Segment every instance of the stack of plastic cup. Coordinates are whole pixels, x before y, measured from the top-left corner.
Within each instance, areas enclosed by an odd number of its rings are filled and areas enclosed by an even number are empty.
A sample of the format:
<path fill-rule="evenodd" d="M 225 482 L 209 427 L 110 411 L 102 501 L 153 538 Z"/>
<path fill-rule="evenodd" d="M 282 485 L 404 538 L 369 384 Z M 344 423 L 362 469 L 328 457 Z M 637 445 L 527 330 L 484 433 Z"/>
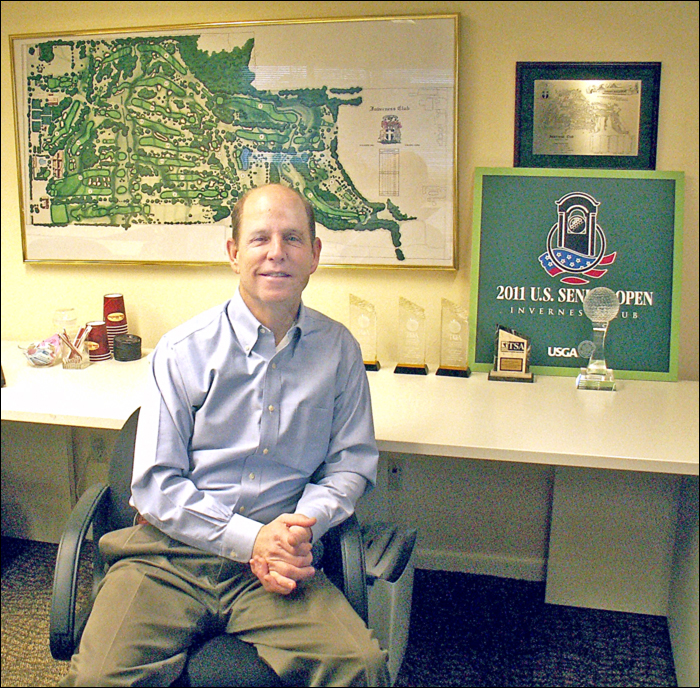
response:
<path fill-rule="evenodd" d="M 128 333 L 128 328 L 123 295 L 118 293 L 113 293 L 104 295 L 104 321 L 106 325 L 107 333 L 110 349 L 112 352 L 114 345 L 114 336 Z"/>

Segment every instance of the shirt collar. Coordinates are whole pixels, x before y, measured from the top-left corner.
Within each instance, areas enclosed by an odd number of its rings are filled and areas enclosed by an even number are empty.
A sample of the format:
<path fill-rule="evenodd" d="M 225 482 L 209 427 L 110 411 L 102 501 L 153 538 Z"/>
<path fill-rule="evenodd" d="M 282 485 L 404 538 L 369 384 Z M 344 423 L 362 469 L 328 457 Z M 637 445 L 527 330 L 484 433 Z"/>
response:
<path fill-rule="evenodd" d="M 251 312 L 243 300 L 238 288 L 227 305 L 227 314 L 236 336 L 246 353 L 250 354 L 258 340 L 263 326 Z M 308 315 L 308 310 L 302 302 L 296 322 L 292 325 L 289 331 L 290 342 L 295 343 L 302 334 L 311 327 L 311 321 Z"/>
<path fill-rule="evenodd" d="M 300 336 L 309 332 L 311 328 L 311 320 L 309 316 L 309 311 L 306 307 L 302 301 L 300 308 L 298 316 L 295 324 L 293 325 L 292 330 L 296 327 L 299 332 L 299 336 Z"/>

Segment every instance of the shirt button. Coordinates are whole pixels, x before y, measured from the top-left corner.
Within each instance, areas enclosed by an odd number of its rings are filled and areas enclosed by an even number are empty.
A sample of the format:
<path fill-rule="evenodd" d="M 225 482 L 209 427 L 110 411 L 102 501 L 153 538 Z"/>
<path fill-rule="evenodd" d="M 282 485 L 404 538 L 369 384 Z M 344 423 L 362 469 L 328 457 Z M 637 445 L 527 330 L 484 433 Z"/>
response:
<path fill-rule="evenodd" d="M 276 363 L 272 363 L 272 367 L 273 369 L 277 369 L 277 367 Z"/>
<path fill-rule="evenodd" d="M 272 412 L 276 409 L 275 408 L 273 405 L 269 405 L 268 407 L 268 411 L 271 412 Z"/>
<path fill-rule="evenodd" d="M 269 453 L 269 449 L 267 448 L 266 447 L 263 451 L 263 454 L 266 455 Z"/>
<path fill-rule="evenodd" d="M 245 512 L 245 508 L 246 507 L 242 506 L 239 509 L 240 514 Z"/>
<path fill-rule="evenodd" d="M 250 481 L 255 480 L 255 474 L 251 472 L 248 477 L 249 477 Z"/>

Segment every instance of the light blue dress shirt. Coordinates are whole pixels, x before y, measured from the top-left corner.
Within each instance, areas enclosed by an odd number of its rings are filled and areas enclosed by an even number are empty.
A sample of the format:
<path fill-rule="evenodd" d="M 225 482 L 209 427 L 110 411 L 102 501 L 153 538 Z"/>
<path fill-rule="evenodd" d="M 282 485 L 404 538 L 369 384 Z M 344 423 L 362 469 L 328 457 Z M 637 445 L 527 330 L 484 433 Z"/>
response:
<path fill-rule="evenodd" d="M 378 453 L 375 441 L 368 382 L 359 346 L 344 326 L 302 304 L 297 322 L 277 347 L 272 332 L 258 323 L 237 292 L 229 301 L 190 320 L 164 336 L 153 353 L 148 386 L 139 417 L 132 485 L 132 503 L 145 519 L 175 539 L 217 555 L 244 562 L 249 561 L 259 529 L 282 513 L 299 513 L 318 519 L 312 530 L 315 540 L 353 513 L 356 501 L 376 479 Z"/>

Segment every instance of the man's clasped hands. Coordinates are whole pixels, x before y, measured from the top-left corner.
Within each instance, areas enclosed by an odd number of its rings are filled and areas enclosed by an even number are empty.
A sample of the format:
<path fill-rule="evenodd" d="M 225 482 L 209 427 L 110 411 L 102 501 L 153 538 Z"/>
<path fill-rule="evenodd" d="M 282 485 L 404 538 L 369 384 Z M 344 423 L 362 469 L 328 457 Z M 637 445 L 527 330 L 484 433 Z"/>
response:
<path fill-rule="evenodd" d="M 312 562 L 312 534 L 311 527 L 316 523 L 316 519 L 299 514 L 282 514 L 260 529 L 254 544 L 250 565 L 251 569 L 261 582 L 266 591 L 287 595 L 296 589 L 298 582 L 312 578 L 315 572 Z"/>

